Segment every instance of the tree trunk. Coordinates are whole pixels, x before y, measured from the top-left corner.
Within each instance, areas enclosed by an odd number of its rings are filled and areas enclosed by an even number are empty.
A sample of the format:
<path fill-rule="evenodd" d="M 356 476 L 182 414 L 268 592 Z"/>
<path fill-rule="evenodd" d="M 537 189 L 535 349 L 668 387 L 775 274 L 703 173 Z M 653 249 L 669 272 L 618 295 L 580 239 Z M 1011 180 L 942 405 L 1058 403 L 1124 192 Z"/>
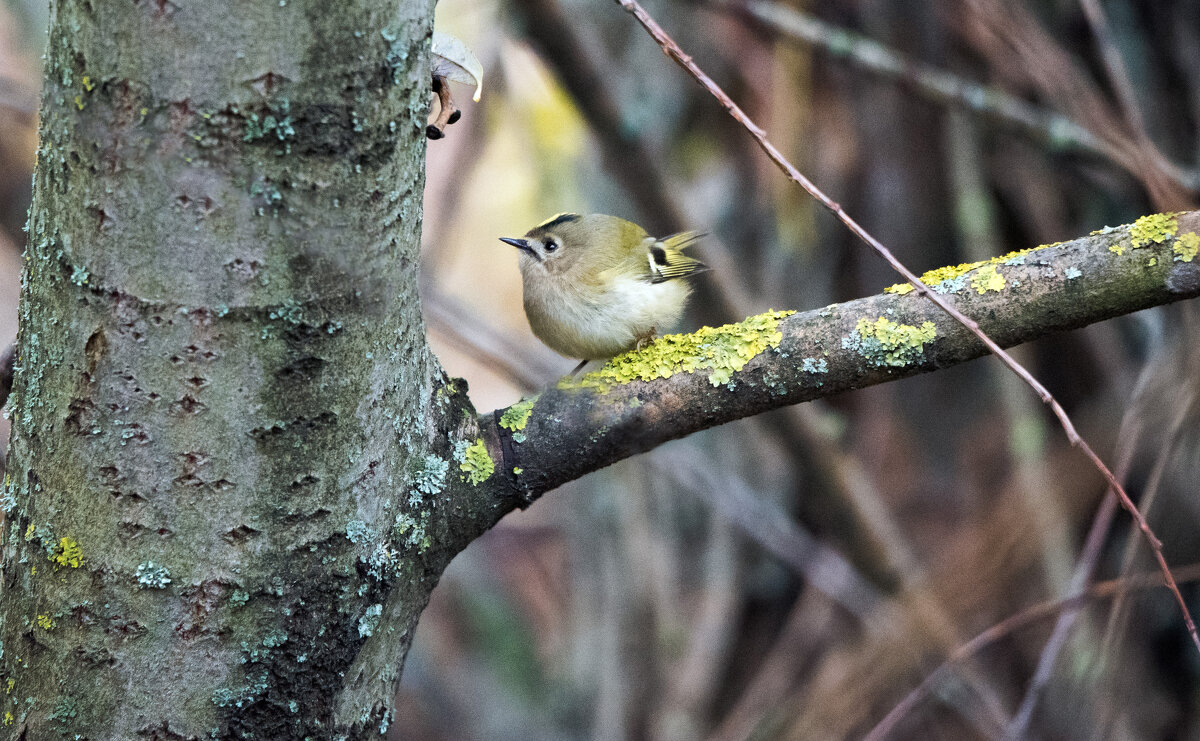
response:
<path fill-rule="evenodd" d="M 173 3 L 168 0 L 54 2 L 49 38 L 39 154 L 22 296 L 9 468 L 3 496 L 9 527 L 3 550 L 2 661 L 7 690 L 0 716 L 12 738 L 367 738 L 382 735 L 414 625 L 443 566 L 464 540 L 448 535 L 443 490 L 455 446 L 438 429 L 446 419 L 469 420 L 426 347 L 416 288 L 433 2 L 392 0 Z"/>

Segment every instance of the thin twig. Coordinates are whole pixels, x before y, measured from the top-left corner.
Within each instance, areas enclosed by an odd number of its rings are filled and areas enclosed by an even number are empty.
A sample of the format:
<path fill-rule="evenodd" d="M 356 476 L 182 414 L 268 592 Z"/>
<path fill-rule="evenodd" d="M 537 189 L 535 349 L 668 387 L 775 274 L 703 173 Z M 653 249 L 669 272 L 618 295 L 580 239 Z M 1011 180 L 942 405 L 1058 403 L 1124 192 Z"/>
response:
<path fill-rule="evenodd" d="M 995 87 L 980 84 L 908 57 L 877 41 L 821 20 L 808 13 L 770 0 L 720 0 L 713 6 L 723 11 L 740 13 L 752 22 L 786 38 L 815 46 L 836 57 L 847 59 L 858 67 L 886 78 L 900 80 L 925 96 L 940 103 L 951 104 L 1020 129 L 1058 149 L 1078 148 L 1119 162 L 1119 154 L 1112 145 L 1069 117 L 1035 105 Z"/>
<path fill-rule="evenodd" d="M 1112 36 L 1112 31 L 1097 0 L 1080 0 L 1080 4 L 1099 49 L 1106 73 L 1112 86 L 1127 123 L 1139 138 L 1146 137 L 1146 124 L 1139 105 L 1133 84 L 1115 41 Z"/>
<path fill-rule="evenodd" d="M 1150 137 L 1146 122 L 1137 98 L 1135 87 L 1113 36 L 1112 30 L 1098 0 L 1079 0 L 1087 21 L 1099 47 L 1106 74 L 1116 95 L 1122 114 L 1132 133 L 1137 146 L 1138 159 L 1151 169 L 1164 176 L 1170 177 L 1177 173 Z"/>
<path fill-rule="evenodd" d="M 1037 665 L 1016 712 L 1005 730 L 1003 737 L 1004 741 L 1014 741 L 1023 738 L 1042 690 L 1051 678 L 1054 666 L 1069 637 L 1082 608 L 1082 604 L 1063 609 L 1059 615 L 1051 635 L 1044 645 Z M 1110 488 L 1094 518 L 1085 541 L 1084 547 L 1066 591 L 1069 596 L 1081 596 L 1086 593 L 1086 587 L 1093 575 L 1116 510 L 1116 499 L 1112 496 Z M 1132 446 L 1128 446 L 1129 457 L 1119 469 L 1127 468 L 1127 460 L 1132 458 Z"/>
<path fill-rule="evenodd" d="M 1016 713 L 1006 729 L 1005 739 L 1015 739 L 1023 737 L 1037 702 L 1051 677 L 1053 667 L 1075 623 L 1080 610 L 1068 608 L 1060 614 L 1050 637 L 1045 643 L 1034 672 Z M 1065 591 L 1069 597 L 1083 594 L 1101 554 L 1101 548 L 1115 516 L 1117 499 L 1113 491 L 1109 487 L 1094 518 L 1070 582 Z M 1115 447 L 1118 452 L 1116 474 L 1119 479 L 1125 480 L 1144 432 L 1143 418 L 1133 406 L 1125 411 L 1118 433 Z M 1169 450 L 1163 450 L 1159 458 L 1164 460 Z M 1138 539 L 1131 539 L 1128 544 L 1135 547 Z M 1117 594 L 1116 603 L 1120 602 L 1122 596 Z M 1145 375 L 1138 387 L 1145 383 Z"/>
<path fill-rule="evenodd" d="M 1189 390 L 1182 393 L 1174 415 L 1167 427 L 1162 441 L 1156 446 L 1158 450 L 1138 506 L 1144 514 L 1148 513 L 1156 498 L 1171 455 L 1175 450 L 1182 427 L 1195 402 L 1195 395 Z M 1126 601 L 1123 595 L 1118 595 L 1115 599 L 1106 624 L 1099 654 L 1104 662 L 1112 661 L 1119 650 L 1116 644 L 1116 635 L 1126 613 Z M 1124 575 L 1132 570 L 1137 552 L 1137 539 L 1131 539 L 1127 542 L 1122 556 L 1120 573 Z"/>
<path fill-rule="evenodd" d="M 761 148 L 784 173 L 839 219 L 855 235 L 873 249 L 924 296 L 970 331 L 1011 370 L 1026 382 L 1057 417 L 1070 442 L 1082 451 L 1117 494 L 1123 507 L 1128 511 L 1151 546 L 1166 583 L 1175 596 L 1196 649 L 1200 654 L 1200 634 L 1166 562 L 1161 543 L 1113 473 L 1079 434 L 1065 411 L 1049 391 L 1022 366 L 981 330 L 975 321 L 959 312 L 946 297 L 933 292 L 880 242 L 860 225 L 837 203 L 831 199 L 789 162 L 767 138 L 765 132 L 710 78 L 699 67 L 635 0 L 616 0 L 620 6 L 635 17 L 669 57 L 682 67 L 724 107 L 731 116 L 745 127 Z"/>
<path fill-rule="evenodd" d="M 1006 728 L 1005 738 L 1020 738 L 1031 717 L 1037 699 L 1051 676 L 1051 671 L 1080 612 L 1078 608 L 1064 608 L 1057 620 L 1051 635 L 1044 645 L 1036 668 L 1016 713 Z M 1094 517 L 1073 573 L 1065 590 L 1068 598 L 1084 594 L 1100 557 L 1105 538 L 1111 527 L 1116 511 L 1117 499 L 1110 487 L 1106 492 Z M 1131 408 L 1126 410 L 1119 428 L 1115 447 L 1118 452 L 1116 476 L 1125 481 L 1144 430 L 1141 417 Z"/>
<path fill-rule="evenodd" d="M 999 69 L 1023 78 L 1045 100 L 1049 101 L 1113 147 L 1123 168 L 1138 178 L 1159 211 L 1189 209 L 1194 202 L 1194 192 L 1200 185 L 1195 167 L 1185 171 L 1178 166 L 1158 159 L 1147 160 L 1147 149 L 1125 122 L 1122 115 L 1098 89 L 1088 73 L 1070 57 L 1059 41 L 1045 31 L 1037 17 L 1024 4 L 1000 0 L 955 0 L 942 3 L 953 18 L 951 27 L 961 34 Z"/>
<path fill-rule="evenodd" d="M 1017 129 L 1057 150 L 1075 149 L 1102 157 L 1135 175 L 1142 175 L 1135 170 L 1142 157 L 1134 157 L 1120 141 L 1097 135 L 1093 129 L 1069 116 L 1031 103 L 993 86 L 983 85 L 908 57 L 879 42 L 773 0 L 706 0 L 709 5 L 722 12 L 739 13 L 750 21 L 786 38 L 817 47 L 835 57 L 848 60 L 858 67 L 886 78 L 898 80 L 931 100 L 956 106 Z M 1164 175 L 1190 191 L 1200 187 L 1200 173 L 1170 161 L 1152 146 L 1153 165 Z"/>
<path fill-rule="evenodd" d="M 1097 583 L 1082 593 L 1068 598 L 1043 602 L 1029 607 L 990 627 L 957 649 L 902 700 L 864 737 L 863 741 L 882 741 L 893 731 L 897 723 L 930 693 L 937 683 L 960 663 L 976 654 L 988 646 L 1021 629 L 1066 610 L 1077 610 L 1090 600 L 1107 598 L 1133 590 L 1152 589 L 1163 585 L 1159 574 L 1145 573 Z M 1200 579 L 1200 564 L 1192 564 L 1178 569 L 1181 581 L 1188 582 Z"/>

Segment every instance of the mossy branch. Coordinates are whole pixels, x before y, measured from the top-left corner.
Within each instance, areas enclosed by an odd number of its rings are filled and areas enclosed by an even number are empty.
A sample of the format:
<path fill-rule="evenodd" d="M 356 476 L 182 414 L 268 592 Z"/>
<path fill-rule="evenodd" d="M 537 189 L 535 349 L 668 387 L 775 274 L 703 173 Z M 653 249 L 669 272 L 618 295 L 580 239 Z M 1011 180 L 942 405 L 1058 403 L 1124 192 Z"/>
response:
<path fill-rule="evenodd" d="M 693 432 L 784 406 L 952 366 L 988 354 L 978 339 L 934 304 L 902 285 L 877 295 L 806 312 L 768 312 L 725 327 L 663 337 L 642 351 L 619 355 L 599 370 L 576 379 L 565 378 L 536 397 L 477 418 L 481 432 L 496 472 L 477 487 L 477 493 L 492 500 L 496 519 L 561 484 Z M 1022 251 L 981 263 L 931 271 L 923 279 L 939 293 L 952 294 L 955 304 L 1001 346 L 1007 347 L 1118 316 L 1200 295 L 1200 212 L 1144 217 L 1132 225 L 1102 230 L 1083 238 Z"/>

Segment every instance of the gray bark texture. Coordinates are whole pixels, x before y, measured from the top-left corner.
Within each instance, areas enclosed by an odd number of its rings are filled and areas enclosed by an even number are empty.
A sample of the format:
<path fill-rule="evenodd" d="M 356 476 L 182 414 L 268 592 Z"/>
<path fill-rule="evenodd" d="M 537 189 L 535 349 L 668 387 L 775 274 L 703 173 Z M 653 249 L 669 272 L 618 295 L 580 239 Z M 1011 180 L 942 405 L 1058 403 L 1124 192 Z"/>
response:
<path fill-rule="evenodd" d="M 38 155 L 21 306 L 3 549 L 2 668 L 6 687 L 0 725 L 6 737 L 27 739 L 378 738 L 390 722 L 390 707 L 415 623 L 441 570 L 463 540 L 450 532 L 443 490 L 453 446 L 447 414 L 471 424 L 427 349 L 416 290 L 433 4 L 431 0 L 172 3 L 168 0 L 102 4 L 85 0 L 53 3 Z"/>

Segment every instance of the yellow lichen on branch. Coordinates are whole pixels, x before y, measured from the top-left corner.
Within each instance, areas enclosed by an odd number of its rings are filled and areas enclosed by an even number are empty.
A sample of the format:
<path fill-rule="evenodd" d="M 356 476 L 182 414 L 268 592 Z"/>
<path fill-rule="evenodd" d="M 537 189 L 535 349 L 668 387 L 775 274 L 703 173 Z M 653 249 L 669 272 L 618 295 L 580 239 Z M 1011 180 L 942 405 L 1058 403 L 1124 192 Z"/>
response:
<path fill-rule="evenodd" d="M 997 270 L 996 266 L 992 264 L 988 264 L 973 274 L 971 281 L 971 286 L 981 295 L 989 291 L 1000 292 L 1006 285 L 1006 280 Z"/>
<path fill-rule="evenodd" d="M 503 428 L 510 430 L 513 441 L 519 443 L 524 442 L 525 438 L 524 429 L 531 415 L 532 409 L 538 397 L 534 396 L 514 404 L 503 413 L 498 424 Z"/>
<path fill-rule="evenodd" d="M 1153 214 L 1138 218 L 1130 228 L 1131 247 L 1136 250 L 1153 244 L 1161 244 L 1175 237 L 1178 230 L 1176 214 Z"/>
<path fill-rule="evenodd" d="M 924 321 L 920 327 L 895 322 L 883 316 L 874 321 L 863 318 L 858 320 L 855 330 L 842 341 L 843 348 L 855 351 L 873 367 L 902 367 L 922 360 L 925 345 L 937 338 L 936 326 L 931 321 Z"/>
<path fill-rule="evenodd" d="M 776 348 L 783 339 L 777 324 L 795 311 L 772 310 L 737 323 L 715 327 L 705 327 L 688 334 L 672 334 L 661 337 L 642 350 L 629 351 L 613 358 L 601 368 L 578 379 L 566 378 L 559 382 L 559 389 L 588 388 L 606 391 L 614 386 L 637 380 L 646 381 L 670 377 L 676 374 L 709 371 L 708 380 L 714 387 L 729 383 L 733 373 L 742 370 L 749 361 L 766 350 Z"/>
<path fill-rule="evenodd" d="M 1024 264 L 1027 254 L 1055 245 L 1042 245 L 1037 247 L 1020 250 L 991 258 L 987 260 L 937 268 L 923 273 L 920 277 L 921 282 L 940 293 L 956 293 L 967 285 L 967 275 L 978 269 L 978 274 L 970 278 L 970 285 L 981 294 L 989 290 L 1000 291 L 1005 285 L 1005 280 L 995 266 Z M 907 282 L 890 286 L 884 289 L 885 293 L 901 295 L 913 291 L 914 287 Z"/>
<path fill-rule="evenodd" d="M 1188 232 L 1178 237 L 1173 247 L 1174 261 L 1179 262 L 1192 262 L 1200 251 L 1200 236 L 1193 232 Z"/>
<path fill-rule="evenodd" d="M 480 484 L 492 475 L 496 466 L 488 452 L 486 445 L 482 439 L 477 439 L 471 444 L 463 448 L 459 467 L 469 481 L 473 484 Z"/>

